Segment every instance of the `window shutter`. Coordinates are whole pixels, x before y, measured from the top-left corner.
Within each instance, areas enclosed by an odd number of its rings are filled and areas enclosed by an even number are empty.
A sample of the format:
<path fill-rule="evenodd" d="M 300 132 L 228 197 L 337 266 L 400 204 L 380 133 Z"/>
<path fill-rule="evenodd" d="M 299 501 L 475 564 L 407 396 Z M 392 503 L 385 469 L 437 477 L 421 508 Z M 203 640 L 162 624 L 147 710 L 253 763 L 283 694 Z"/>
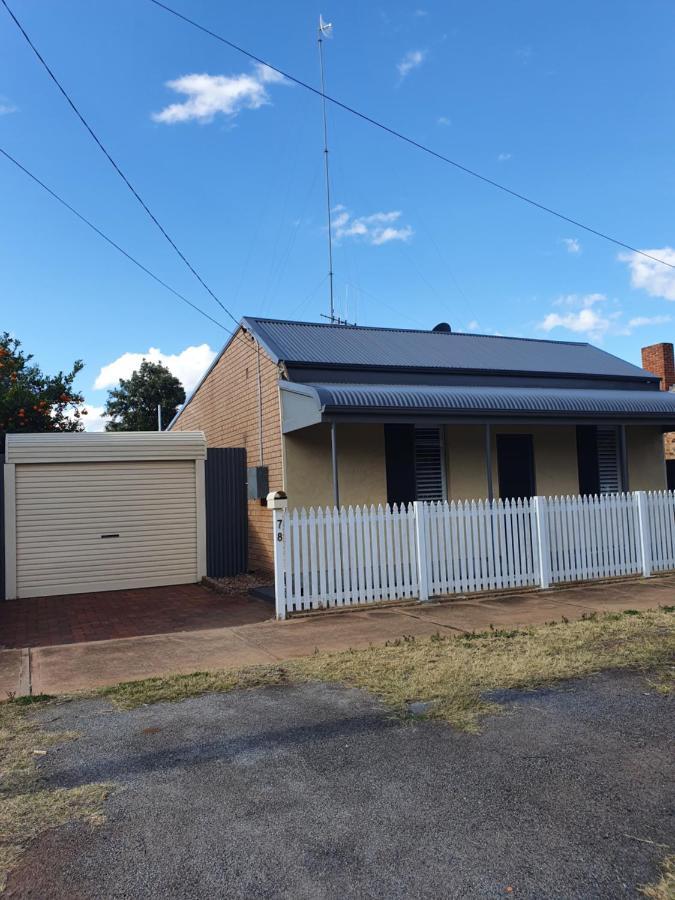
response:
<path fill-rule="evenodd" d="M 599 494 L 611 494 L 620 492 L 620 483 L 618 457 L 618 444 L 616 427 L 597 427 L 598 470 L 599 476 Z"/>
<path fill-rule="evenodd" d="M 416 498 L 421 501 L 431 501 L 446 500 L 444 459 L 442 433 L 440 427 L 434 428 L 415 428 L 415 466 Z"/>

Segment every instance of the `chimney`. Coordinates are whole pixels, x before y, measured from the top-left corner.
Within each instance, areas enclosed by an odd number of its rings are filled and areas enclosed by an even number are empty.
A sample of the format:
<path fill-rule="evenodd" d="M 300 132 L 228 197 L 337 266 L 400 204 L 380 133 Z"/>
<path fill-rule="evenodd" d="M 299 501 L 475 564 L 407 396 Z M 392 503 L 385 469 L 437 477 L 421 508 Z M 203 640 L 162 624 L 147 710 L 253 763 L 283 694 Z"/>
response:
<path fill-rule="evenodd" d="M 660 384 L 661 390 L 669 390 L 675 383 L 675 370 L 674 349 L 672 343 L 659 343 L 642 348 L 642 367 L 660 378 Z"/>

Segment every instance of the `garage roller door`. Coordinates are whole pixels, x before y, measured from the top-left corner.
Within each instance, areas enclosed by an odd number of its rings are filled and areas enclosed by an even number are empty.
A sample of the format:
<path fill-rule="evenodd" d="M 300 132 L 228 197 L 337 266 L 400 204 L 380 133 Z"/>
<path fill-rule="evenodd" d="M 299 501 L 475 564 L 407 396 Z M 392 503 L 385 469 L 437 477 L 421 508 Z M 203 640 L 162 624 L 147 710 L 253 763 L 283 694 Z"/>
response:
<path fill-rule="evenodd" d="M 194 460 L 168 460 L 22 465 L 16 465 L 16 581 L 18 597 L 26 597 L 186 583 L 198 581 L 197 495 Z"/>

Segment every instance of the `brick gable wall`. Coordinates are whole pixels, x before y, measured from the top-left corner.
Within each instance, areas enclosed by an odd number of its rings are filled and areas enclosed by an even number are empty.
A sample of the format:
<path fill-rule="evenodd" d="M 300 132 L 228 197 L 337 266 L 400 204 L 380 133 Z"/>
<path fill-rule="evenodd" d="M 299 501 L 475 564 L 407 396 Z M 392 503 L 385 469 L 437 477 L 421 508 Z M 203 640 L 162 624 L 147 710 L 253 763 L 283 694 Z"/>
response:
<path fill-rule="evenodd" d="M 239 329 L 237 336 L 230 344 L 189 403 L 181 413 L 173 426 L 173 430 L 202 430 L 205 434 L 208 447 L 246 447 L 248 466 L 267 465 L 269 470 L 269 490 L 275 490 L 283 488 L 282 445 L 278 387 L 279 371 L 275 364 L 247 333 Z M 273 572 L 273 551 L 271 513 L 258 500 L 248 502 L 249 548 L 249 568 L 254 571 L 268 574 Z M 261 376 L 263 460 L 260 455 L 257 358 L 259 354 Z"/>
<path fill-rule="evenodd" d="M 675 355 L 672 343 L 659 343 L 642 348 L 642 367 L 659 376 L 661 390 L 670 390 L 675 384 Z M 675 433 L 666 433 L 664 438 L 665 459 L 675 459 Z"/>

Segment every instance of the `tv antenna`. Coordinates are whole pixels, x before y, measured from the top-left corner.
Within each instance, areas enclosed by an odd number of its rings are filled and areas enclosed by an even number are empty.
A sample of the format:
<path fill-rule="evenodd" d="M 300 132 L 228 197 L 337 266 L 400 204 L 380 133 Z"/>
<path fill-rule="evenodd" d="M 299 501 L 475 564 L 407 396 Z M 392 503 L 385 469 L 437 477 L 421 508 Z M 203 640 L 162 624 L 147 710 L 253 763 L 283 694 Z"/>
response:
<path fill-rule="evenodd" d="M 318 41 L 320 64 L 320 76 L 322 104 L 324 146 L 324 164 L 326 199 L 328 244 L 328 257 L 329 269 L 328 273 L 329 287 L 329 315 L 323 317 L 329 319 L 334 324 L 342 324 L 341 320 L 335 316 L 334 301 L 333 268 L 332 223 L 328 138 L 325 84 L 324 58 L 323 45 L 324 39 L 332 37 L 333 24 L 325 22 L 322 15 L 319 16 Z"/>

